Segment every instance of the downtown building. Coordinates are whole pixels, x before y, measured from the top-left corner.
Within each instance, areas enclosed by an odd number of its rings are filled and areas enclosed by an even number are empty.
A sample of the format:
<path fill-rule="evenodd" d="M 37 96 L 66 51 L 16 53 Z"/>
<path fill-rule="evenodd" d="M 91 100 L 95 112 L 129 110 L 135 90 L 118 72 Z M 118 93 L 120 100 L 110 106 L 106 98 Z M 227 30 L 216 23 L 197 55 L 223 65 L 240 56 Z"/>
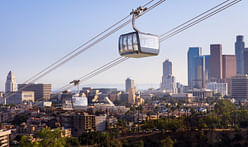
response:
<path fill-rule="evenodd" d="M 135 88 L 134 84 L 134 80 L 130 78 L 127 78 L 125 82 L 125 89 L 126 87 L 125 91 L 128 92 L 129 92 L 130 87 L 131 88 Z"/>
<path fill-rule="evenodd" d="M 232 98 L 233 96 L 236 100 L 240 101 L 243 101 L 248 99 L 248 75 L 238 75 L 233 77 L 232 78 Z"/>
<path fill-rule="evenodd" d="M 165 92 L 171 93 L 175 94 L 173 93 L 177 93 L 177 89 L 175 77 L 172 74 L 172 62 L 168 60 L 165 60 L 163 63 L 163 73 L 161 86 L 161 90 L 165 90 Z"/>
<path fill-rule="evenodd" d="M 210 56 L 208 55 L 202 56 L 201 51 L 202 53 L 202 49 L 199 47 L 190 47 L 188 51 L 188 83 L 189 89 L 198 88 L 198 89 L 205 88 L 206 86 L 206 81 L 208 81 L 208 79 L 210 72 Z"/>
<path fill-rule="evenodd" d="M 16 92 L 17 90 L 17 85 L 15 77 L 13 72 L 11 71 L 10 71 L 7 76 L 7 79 L 5 85 L 5 93 Z"/>
<path fill-rule="evenodd" d="M 41 101 L 48 100 L 50 99 L 51 91 L 51 84 L 18 84 L 18 90 L 21 91 L 34 91 L 35 102 L 36 101 Z"/>
<path fill-rule="evenodd" d="M 237 37 L 236 35 L 235 50 L 236 60 L 237 74 L 244 74 L 244 66 L 245 68 L 244 61 L 244 50 L 245 46 L 244 37 L 245 36 L 239 35 Z"/>

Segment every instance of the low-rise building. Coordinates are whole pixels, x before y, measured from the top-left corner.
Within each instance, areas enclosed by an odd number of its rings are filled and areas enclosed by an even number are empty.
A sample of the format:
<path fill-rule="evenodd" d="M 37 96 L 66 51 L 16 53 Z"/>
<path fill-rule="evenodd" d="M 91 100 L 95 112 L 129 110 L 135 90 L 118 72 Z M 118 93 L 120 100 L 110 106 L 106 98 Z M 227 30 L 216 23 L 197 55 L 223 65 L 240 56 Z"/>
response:
<path fill-rule="evenodd" d="M 0 130 L 0 137 L 1 147 L 9 147 L 10 142 L 10 138 L 11 130 Z"/>

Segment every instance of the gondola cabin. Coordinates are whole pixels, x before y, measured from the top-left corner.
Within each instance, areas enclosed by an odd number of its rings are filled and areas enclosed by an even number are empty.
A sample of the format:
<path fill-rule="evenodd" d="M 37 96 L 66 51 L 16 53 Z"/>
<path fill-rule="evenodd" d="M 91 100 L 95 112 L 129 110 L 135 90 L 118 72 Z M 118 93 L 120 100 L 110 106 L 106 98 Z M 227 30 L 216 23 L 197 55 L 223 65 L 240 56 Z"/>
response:
<path fill-rule="evenodd" d="M 146 33 L 136 32 L 133 32 L 121 35 L 119 38 L 119 52 L 121 56 L 129 57 L 134 58 L 139 58 L 153 56 L 157 56 L 159 53 L 160 44 L 159 41 L 159 37 L 156 35 Z"/>

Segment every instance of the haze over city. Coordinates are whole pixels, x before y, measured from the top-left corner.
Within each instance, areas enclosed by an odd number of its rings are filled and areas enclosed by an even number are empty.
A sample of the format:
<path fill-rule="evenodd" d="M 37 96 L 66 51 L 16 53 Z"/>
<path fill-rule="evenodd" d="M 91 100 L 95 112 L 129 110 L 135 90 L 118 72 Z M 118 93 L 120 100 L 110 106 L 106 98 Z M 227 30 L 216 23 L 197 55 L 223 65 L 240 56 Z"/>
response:
<path fill-rule="evenodd" d="M 14 71 L 17 83 L 21 83 L 53 62 L 99 33 L 123 17 L 129 14 L 132 9 L 147 2 L 143 0 L 110 1 L 75 1 L 72 3 L 68 1 L 15 1 L 0 1 L 0 16 L 1 20 L 0 29 L 0 48 L 2 52 L 0 55 L 0 90 L 4 92 L 4 86 L 9 70 Z M 180 83 L 187 84 L 187 52 L 189 47 L 202 47 L 203 54 L 209 54 L 210 44 L 222 44 L 224 54 L 234 54 L 234 43 L 237 35 L 244 35 L 246 43 L 248 40 L 248 20 L 246 19 L 248 11 L 247 0 L 244 1 L 224 11 L 177 35 L 162 43 L 159 55 L 155 57 L 136 59 L 130 59 L 111 69 L 81 84 L 81 86 L 91 86 L 118 87 L 118 89 L 124 89 L 124 82 L 127 77 L 133 78 L 138 89 L 159 88 L 162 78 L 162 64 L 166 58 L 173 62 L 173 74 Z M 53 91 L 75 79 L 80 77 L 100 66 L 119 56 L 118 49 L 118 39 L 119 35 L 132 31 L 131 23 L 124 28 L 85 52 L 36 82 L 41 83 L 52 83 Z M 137 27 L 142 31 L 160 35 L 165 32 L 191 18 L 223 1 L 220 0 L 199 1 L 195 0 L 182 1 L 178 0 L 168 1 L 138 19 L 136 23 Z"/>

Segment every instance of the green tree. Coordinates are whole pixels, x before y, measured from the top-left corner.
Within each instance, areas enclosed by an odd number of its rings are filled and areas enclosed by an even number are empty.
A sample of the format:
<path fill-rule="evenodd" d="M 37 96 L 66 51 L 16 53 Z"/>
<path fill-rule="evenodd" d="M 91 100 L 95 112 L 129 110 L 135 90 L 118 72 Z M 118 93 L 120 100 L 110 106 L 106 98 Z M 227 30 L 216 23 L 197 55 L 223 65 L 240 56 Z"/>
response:
<path fill-rule="evenodd" d="M 173 147 L 174 143 L 174 142 L 169 135 L 168 137 L 167 137 L 164 139 L 160 141 L 161 147 Z"/>

